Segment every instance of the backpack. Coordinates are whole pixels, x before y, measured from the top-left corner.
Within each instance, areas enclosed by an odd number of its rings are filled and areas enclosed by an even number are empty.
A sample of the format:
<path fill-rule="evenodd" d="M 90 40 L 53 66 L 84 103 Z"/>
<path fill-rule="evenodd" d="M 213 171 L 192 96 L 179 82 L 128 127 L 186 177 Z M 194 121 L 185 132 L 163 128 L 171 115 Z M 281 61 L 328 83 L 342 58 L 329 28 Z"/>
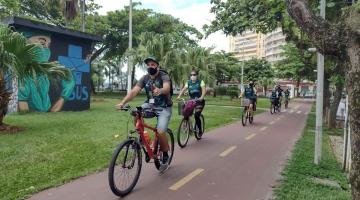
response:
<path fill-rule="evenodd" d="M 173 90 L 173 85 L 172 80 L 169 74 L 166 70 L 162 69 L 159 70 L 159 71 L 164 73 L 168 75 L 169 75 L 170 81 L 170 96 L 172 97 L 174 93 Z"/>
<path fill-rule="evenodd" d="M 248 97 L 253 97 L 254 96 L 254 92 L 252 87 L 246 87 L 245 90 L 245 95 Z"/>

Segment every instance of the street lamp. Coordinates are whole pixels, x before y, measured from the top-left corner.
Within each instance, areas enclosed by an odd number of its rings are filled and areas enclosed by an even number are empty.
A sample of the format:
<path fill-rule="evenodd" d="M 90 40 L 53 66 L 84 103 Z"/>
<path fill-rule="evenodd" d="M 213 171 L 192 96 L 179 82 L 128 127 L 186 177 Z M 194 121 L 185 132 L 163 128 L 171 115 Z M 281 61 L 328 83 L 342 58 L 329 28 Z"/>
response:
<path fill-rule="evenodd" d="M 320 163 L 322 150 L 322 139 L 323 107 L 323 97 L 324 75 L 324 56 L 320 53 L 318 51 L 317 58 L 317 86 L 316 107 L 316 128 L 315 145 L 314 162 L 317 166 Z M 320 15 L 324 20 L 325 18 L 325 10 L 326 0 L 320 0 Z"/>

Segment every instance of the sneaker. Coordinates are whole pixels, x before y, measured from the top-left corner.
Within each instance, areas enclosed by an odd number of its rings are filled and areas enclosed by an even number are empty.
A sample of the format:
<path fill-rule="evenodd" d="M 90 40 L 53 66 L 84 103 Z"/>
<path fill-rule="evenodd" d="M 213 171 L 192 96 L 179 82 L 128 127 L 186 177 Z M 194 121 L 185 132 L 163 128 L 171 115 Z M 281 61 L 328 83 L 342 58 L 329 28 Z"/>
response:
<path fill-rule="evenodd" d="M 162 173 L 167 170 L 169 166 L 168 161 L 169 161 L 169 157 L 167 152 L 163 152 L 162 159 L 160 166 L 159 171 Z"/>
<path fill-rule="evenodd" d="M 162 163 L 163 165 L 168 164 L 169 157 L 167 152 L 163 152 L 162 161 Z"/>

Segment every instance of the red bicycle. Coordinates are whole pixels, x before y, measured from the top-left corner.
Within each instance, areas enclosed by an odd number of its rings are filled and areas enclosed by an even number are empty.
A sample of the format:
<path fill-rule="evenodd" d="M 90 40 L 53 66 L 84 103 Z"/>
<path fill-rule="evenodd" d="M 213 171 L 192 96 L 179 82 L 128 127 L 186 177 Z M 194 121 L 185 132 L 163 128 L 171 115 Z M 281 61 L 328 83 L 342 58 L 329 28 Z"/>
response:
<path fill-rule="evenodd" d="M 115 195 L 122 197 L 130 193 L 136 185 L 140 175 L 142 164 L 142 149 L 145 155 L 145 160 L 148 164 L 153 159 L 156 169 L 160 170 L 162 158 L 162 152 L 160 151 L 159 136 L 157 129 L 148 125 L 144 122 L 144 118 L 151 118 L 156 117 L 156 109 L 144 109 L 141 107 L 137 107 L 133 109 L 129 106 L 125 106 L 121 111 L 130 111 L 131 116 L 133 116 L 135 129 L 129 132 L 127 139 L 118 146 L 112 156 L 112 159 L 110 163 L 108 175 L 109 184 L 112 191 Z M 167 133 L 169 137 L 169 145 L 170 149 L 168 153 L 169 157 L 167 162 L 169 166 L 173 158 L 174 146 L 174 137 L 172 131 L 168 128 Z M 147 129 L 154 133 L 153 141 L 151 142 L 149 137 L 146 138 L 145 129 Z M 137 132 L 136 136 L 132 135 Z"/>

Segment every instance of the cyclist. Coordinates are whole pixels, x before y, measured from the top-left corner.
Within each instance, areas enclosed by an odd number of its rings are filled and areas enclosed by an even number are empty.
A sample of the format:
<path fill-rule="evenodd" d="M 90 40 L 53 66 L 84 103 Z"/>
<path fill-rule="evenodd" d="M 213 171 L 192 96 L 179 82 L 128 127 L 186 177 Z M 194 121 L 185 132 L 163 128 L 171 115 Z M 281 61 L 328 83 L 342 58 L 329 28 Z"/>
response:
<path fill-rule="evenodd" d="M 277 95 L 278 101 L 277 99 L 278 103 L 278 107 L 281 108 L 281 104 L 283 95 L 283 90 L 282 90 L 280 85 L 277 85 Z"/>
<path fill-rule="evenodd" d="M 280 108 L 281 104 L 282 90 L 280 86 L 281 85 L 277 85 L 272 91 L 270 99 L 272 103 L 273 102 L 276 107 Z"/>
<path fill-rule="evenodd" d="M 290 92 L 289 88 L 287 88 L 284 93 L 285 101 L 285 102 L 289 102 L 290 100 Z"/>
<path fill-rule="evenodd" d="M 248 85 L 241 94 L 240 96 L 243 97 L 245 94 L 245 98 L 249 99 L 250 101 L 250 103 L 249 108 L 250 108 L 254 111 L 256 111 L 257 92 L 256 87 L 255 89 L 255 84 L 253 80 L 250 80 Z"/>
<path fill-rule="evenodd" d="M 182 95 L 185 91 L 187 89 L 191 100 L 196 100 L 195 115 L 196 126 L 198 127 L 199 133 L 201 136 L 202 134 L 202 126 L 200 117 L 203 110 L 205 106 L 205 100 L 204 98 L 206 94 L 206 90 L 205 83 L 204 81 L 198 78 L 198 74 L 199 74 L 197 70 L 193 69 L 191 72 L 190 76 L 190 80 L 188 80 L 183 88 L 180 92 L 177 98 L 178 99 L 180 99 Z"/>
<path fill-rule="evenodd" d="M 150 56 L 143 61 L 147 67 L 148 74 L 144 75 L 133 88 L 124 98 L 120 103 L 115 106 L 118 108 L 122 108 L 125 104 L 130 102 L 144 87 L 147 95 L 147 99 L 142 106 L 144 108 L 154 108 L 157 118 L 157 130 L 159 134 L 160 150 L 163 154 L 162 159 L 161 171 L 165 170 L 168 166 L 168 161 L 169 157 L 168 153 L 169 149 L 168 140 L 166 134 L 168 127 L 169 122 L 172 114 L 172 102 L 170 93 L 171 89 L 171 81 L 169 75 L 160 69 L 159 63 L 155 57 Z"/>

